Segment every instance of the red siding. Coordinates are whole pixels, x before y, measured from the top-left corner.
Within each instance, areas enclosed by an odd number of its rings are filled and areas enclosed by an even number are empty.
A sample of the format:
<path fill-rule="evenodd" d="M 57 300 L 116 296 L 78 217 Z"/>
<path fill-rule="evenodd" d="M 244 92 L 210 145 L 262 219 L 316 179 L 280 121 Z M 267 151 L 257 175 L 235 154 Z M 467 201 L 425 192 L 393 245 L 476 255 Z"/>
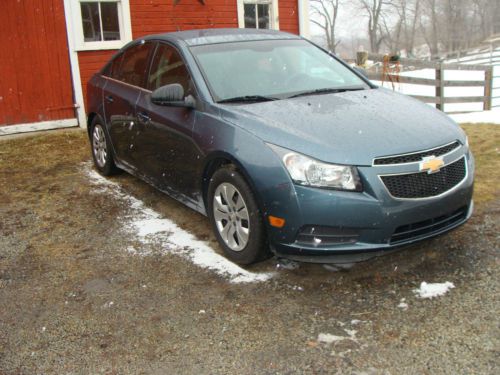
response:
<path fill-rule="evenodd" d="M 196 0 L 181 0 L 177 5 L 173 5 L 173 1 L 157 0 L 130 0 L 130 7 L 133 39 L 150 34 L 200 28 L 231 27 L 238 27 L 237 10 L 237 0 L 207 0 L 204 6 Z M 104 65 L 115 51 L 86 51 L 78 53 L 84 96 L 86 91 L 86 85 L 91 76 Z M 293 33 L 299 34 L 297 0 L 279 0 L 279 21 L 281 30 Z"/>
<path fill-rule="evenodd" d="M 279 16 L 279 20 L 280 30 L 296 34 L 299 34 L 298 8 L 298 0 L 278 0 Z"/>
<path fill-rule="evenodd" d="M 80 51 L 78 54 L 79 65 L 85 105 L 87 104 L 86 97 L 86 89 L 87 83 L 92 76 L 94 74 L 104 66 L 109 60 L 116 50 L 100 50 L 96 51 Z"/>
<path fill-rule="evenodd" d="M 181 0 L 177 5 L 173 5 L 173 1 L 155 0 L 131 0 L 130 4 L 132 28 L 134 38 L 149 34 L 200 28 L 229 27 L 238 27 L 237 8 L 237 0 L 207 0 L 205 6 L 196 0 Z"/>
<path fill-rule="evenodd" d="M 0 126 L 5 125 L 71 118 L 75 117 L 73 105 L 73 97 L 67 41 L 63 0 L 2 0 L 0 15 L 0 43 L 2 50 L 0 54 Z"/>

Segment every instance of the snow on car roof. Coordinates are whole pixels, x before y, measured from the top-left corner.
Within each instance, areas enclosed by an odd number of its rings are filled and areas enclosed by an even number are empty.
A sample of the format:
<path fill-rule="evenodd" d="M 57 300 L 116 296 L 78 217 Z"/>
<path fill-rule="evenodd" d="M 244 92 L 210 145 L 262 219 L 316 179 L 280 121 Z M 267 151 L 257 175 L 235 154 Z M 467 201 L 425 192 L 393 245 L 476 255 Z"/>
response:
<path fill-rule="evenodd" d="M 245 29 L 231 28 L 216 28 L 214 29 L 207 29 L 191 30 L 168 33 L 151 36 L 157 39 L 173 39 L 183 40 L 187 45 L 191 46 L 211 44 L 233 42 L 241 41 L 262 40 L 291 39 L 300 39 L 300 37 L 293 34 L 272 30 Z"/>

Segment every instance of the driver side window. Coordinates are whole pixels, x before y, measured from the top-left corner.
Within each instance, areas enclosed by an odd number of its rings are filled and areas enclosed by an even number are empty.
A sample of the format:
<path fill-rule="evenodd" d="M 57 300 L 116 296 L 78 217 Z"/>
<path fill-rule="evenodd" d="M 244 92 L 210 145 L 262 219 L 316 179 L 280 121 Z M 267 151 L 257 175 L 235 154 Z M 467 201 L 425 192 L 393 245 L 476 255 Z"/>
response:
<path fill-rule="evenodd" d="M 175 48 L 165 44 L 159 44 L 154 56 L 153 59 L 147 85 L 147 89 L 153 91 L 162 86 L 175 83 L 180 84 L 184 89 L 185 95 L 189 95 L 193 91 L 189 73 L 180 55 Z"/>

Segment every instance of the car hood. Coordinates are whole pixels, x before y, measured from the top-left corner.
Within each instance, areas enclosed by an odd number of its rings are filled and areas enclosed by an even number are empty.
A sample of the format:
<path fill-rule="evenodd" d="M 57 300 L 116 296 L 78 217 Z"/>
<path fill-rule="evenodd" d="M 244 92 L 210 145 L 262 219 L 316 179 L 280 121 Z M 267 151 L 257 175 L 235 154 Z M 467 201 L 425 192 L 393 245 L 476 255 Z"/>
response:
<path fill-rule="evenodd" d="M 354 165 L 372 165 L 373 158 L 428 149 L 448 143 L 458 139 L 464 143 L 464 133 L 449 117 L 431 107 L 412 98 L 381 88 L 302 97 L 268 102 L 236 105 L 220 105 L 221 115 L 225 120 L 243 128 L 269 143 L 284 147 L 326 162 Z"/>

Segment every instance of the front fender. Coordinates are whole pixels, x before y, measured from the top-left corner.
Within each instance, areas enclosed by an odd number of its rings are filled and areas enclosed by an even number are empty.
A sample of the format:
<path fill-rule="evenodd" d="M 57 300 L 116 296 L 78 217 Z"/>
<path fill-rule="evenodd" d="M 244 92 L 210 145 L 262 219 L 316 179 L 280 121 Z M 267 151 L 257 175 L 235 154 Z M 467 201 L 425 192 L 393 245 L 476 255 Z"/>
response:
<path fill-rule="evenodd" d="M 259 138 L 244 129 L 221 119 L 217 116 L 205 113 L 201 113 L 195 124 L 193 137 L 203 152 L 203 166 L 199 172 L 202 177 L 207 165 L 219 158 L 229 160 L 237 166 L 251 187 L 254 193 L 268 229 L 268 234 L 271 241 L 293 241 L 294 235 L 300 224 L 300 210 L 294 185 L 280 159 L 269 146 Z M 271 215 L 286 219 L 285 227 L 281 229 L 270 226 L 267 218 Z"/>

